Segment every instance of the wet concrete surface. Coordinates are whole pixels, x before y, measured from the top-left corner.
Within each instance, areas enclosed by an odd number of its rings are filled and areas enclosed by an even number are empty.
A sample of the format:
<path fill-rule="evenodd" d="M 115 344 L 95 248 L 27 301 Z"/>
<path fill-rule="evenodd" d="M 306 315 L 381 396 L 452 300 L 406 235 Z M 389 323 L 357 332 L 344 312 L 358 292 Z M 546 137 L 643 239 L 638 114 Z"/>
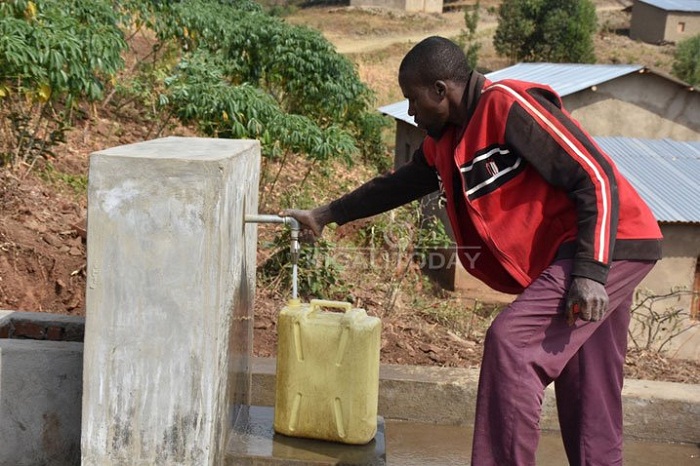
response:
<path fill-rule="evenodd" d="M 370 444 L 362 446 L 343 445 L 338 443 L 292 438 L 273 433 L 273 409 L 269 407 L 251 407 L 246 416 L 240 418 L 229 440 L 225 464 L 232 466 L 300 466 L 358 465 L 427 466 L 469 466 L 472 432 L 471 427 L 438 425 L 379 418 L 377 436 Z M 627 439 L 624 446 L 625 466 L 700 466 L 700 445 L 660 443 Z M 564 466 L 568 464 L 560 437 L 558 432 L 543 432 L 537 454 L 537 466 Z"/>
<path fill-rule="evenodd" d="M 378 417 L 376 436 L 366 445 L 350 445 L 328 441 L 290 437 L 275 433 L 273 428 L 274 412 L 272 407 L 250 406 L 244 408 L 235 424 L 228 441 L 225 462 L 225 466 L 334 466 L 338 465 L 355 466 L 386 466 L 385 443 L 385 423 L 383 417 Z"/>
<path fill-rule="evenodd" d="M 392 420 L 386 420 L 385 433 L 387 464 L 401 466 L 437 466 L 468 465 L 471 452 L 472 429 L 468 427 L 425 424 Z M 626 440 L 624 446 L 625 465 L 634 466 L 700 466 L 700 446 L 696 445 L 645 442 L 630 440 Z M 568 464 L 560 437 L 558 432 L 544 432 L 541 438 L 537 454 L 537 466 L 564 466 Z"/>

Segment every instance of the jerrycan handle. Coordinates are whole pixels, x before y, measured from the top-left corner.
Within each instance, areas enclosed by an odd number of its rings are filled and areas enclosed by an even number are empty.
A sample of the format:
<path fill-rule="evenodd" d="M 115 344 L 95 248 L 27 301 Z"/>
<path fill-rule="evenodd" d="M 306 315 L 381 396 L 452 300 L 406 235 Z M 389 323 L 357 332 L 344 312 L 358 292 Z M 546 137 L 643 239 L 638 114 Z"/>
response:
<path fill-rule="evenodd" d="M 352 308 L 352 304 L 347 302 L 327 300 L 315 299 L 310 300 L 310 312 L 316 312 L 322 307 L 342 309 L 346 312 L 350 311 Z"/>

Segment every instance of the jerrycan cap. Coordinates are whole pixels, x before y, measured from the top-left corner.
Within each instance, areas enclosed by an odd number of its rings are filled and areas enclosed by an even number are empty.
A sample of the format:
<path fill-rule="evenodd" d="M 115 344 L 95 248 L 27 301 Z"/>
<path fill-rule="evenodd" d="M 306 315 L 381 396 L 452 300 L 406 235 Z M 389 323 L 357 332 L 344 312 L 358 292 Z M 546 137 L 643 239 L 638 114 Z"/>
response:
<path fill-rule="evenodd" d="M 287 302 L 287 306 L 290 307 L 297 307 L 301 305 L 301 303 L 300 299 L 296 298 L 290 298 Z"/>

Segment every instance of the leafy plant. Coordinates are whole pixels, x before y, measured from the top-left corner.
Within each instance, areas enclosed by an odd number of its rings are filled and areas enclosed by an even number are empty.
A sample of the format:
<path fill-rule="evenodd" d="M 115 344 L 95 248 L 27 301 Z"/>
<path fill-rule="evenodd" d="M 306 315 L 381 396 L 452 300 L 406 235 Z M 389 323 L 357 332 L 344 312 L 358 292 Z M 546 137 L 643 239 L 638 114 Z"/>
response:
<path fill-rule="evenodd" d="M 388 163 L 380 132 L 386 121 L 378 117 L 373 107 L 373 93 L 361 81 L 353 65 L 316 31 L 291 25 L 266 13 L 260 5 L 251 0 L 194 0 L 190 2 L 127 0 L 113 4 L 104 0 L 47 0 L 39 7 L 28 1 L 16 0 L 0 3 L 0 67 L 0 111 L 3 115 L 1 163 L 11 164 L 22 154 L 22 161 L 30 161 L 40 155 L 50 155 L 50 147 L 60 142 L 70 122 L 70 110 L 80 101 L 93 101 L 103 96 L 104 89 L 114 84 L 105 101 L 117 110 L 132 103 L 146 106 L 153 126 L 148 134 L 158 136 L 174 117 L 186 124 L 195 124 L 204 134 L 215 137 L 260 139 L 264 157 L 282 161 L 279 169 L 284 169 L 288 157 L 302 155 L 321 166 L 336 158 L 351 163 L 359 153 L 383 168 Z M 121 53 L 127 45 L 123 35 L 130 37 L 149 28 L 158 39 L 149 55 L 127 79 L 111 82 L 115 74 L 122 66 Z"/>
<path fill-rule="evenodd" d="M 387 123 L 373 109 L 373 93 L 361 82 L 353 64 L 335 51 L 332 45 L 317 31 L 303 27 L 292 26 L 264 12 L 261 6 L 251 1 L 195 0 L 190 2 L 177 2 L 149 10 L 156 19 L 150 22 L 161 42 L 174 41 L 180 49 L 180 59 L 163 80 L 163 90 L 158 92 L 158 113 L 168 118 L 172 115 L 185 124 L 194 124 L 207 136 L 229 138 L 252 138 L 261 140 L 264 160 L 277 160 L 278 174 L 263 173 L 262 180 L 271 180 L 273 189 L 280 172 L 285 169 L 290 158 L 302 155 L 320 167 L 335 159 L 351 164 L 358 154 L 384 168 L 388 165 L 385 146 L 382 142 L 381 130 Z"/>
<path fill-rule="evenodd" d="M 413 254 L 419 259 L 421 254 L 432 249 L 448 247 L 453 243 L 447 232 L 441 220 L 434 216 L 423 216 L 420 202 L 416 201 L 391 212 L 385 213 L 375 217 L 369 222 L 358 230 L 359 245 L 364 247 L 381 248 L 406 252 Z"/>
<path fill-rule="evenodd" d="M 123 64 L 121 54 L 126 45 L 111 3 L 104 0 L 48 0 L 36 3 L 24 0 L 12 0 L 0 2 L 0 116 L 3 122 L 0 126 L 0 165 L 14 165 L 20 162 L 33 164 L 36 159 L 53 155 L 51 148 L 64 140 L 64 133 L 70 123 L 72 110 L 82 101 L 94 101 L 102 97 L 104 88 Z"/>
<path fill-rule="evenodd" d="M 674 75 L 692 85 L 696 85 L 700 84 L 700 34 L 691 37 L 678 43 L 674 56 L 674 60 L 672 70 Z"/>
<path fill-rule="evenodd" d="M 393 159 L 387 150 L 386 144 L 383 141 L 381 129 L 391 127 L 391 119 L 388 117 L 375 112 L 368 111 L 361 114 L 355 118 L 351 122 L 357 145 L 363 156 L 363 162 L 371 165 L 380 173 L 387 171 L 393 166 Z"/>
<path fill-rule="evenodd" d="M 429 250 L 449 247 L 453 245 L 453 241 L 448 234 L 442 221 L 437 216 L 421 216 L 417 245 L 419 250 Z"/>
<path fill-rule="evenodd" d="M 220 2 L 207 0 L 174 4 L 170 34 L 179 39 L 185 51 L 184 62 L 191 65 L 186 67 L 180 66 L 177 73 L 187 75 L 196 74 L 204 67 L 209 70 L 207 81 L 236 86 L 247 84 L 259 89 L 279 107 L 278 113 L 303 116 L 325 133 L 325 138 L 314 140 L 304 148 L 311 153 L 310 157 L 322 161 L 335 156 L 349 158 L 357 148 L 354 143 L 350 148 L 345 143 L 343 133 L 350 134 L 357 140 L 367 135 L 367 125 L 356 126 L 356 122 L 365 120 L 368 112 L 374 114 L 372 93 L 361 81 L 352 63 L 334 50 L 333 46 L 317 31 L 304 27 L 288 25 L 278 18 L 267 15 L 260 9 L 251 8 L 242 10 L 222 7 Z M 382 127 L 370 126 L 377 135 Z M 263 125 L 273 137 L 271 125 Z M 284 150 L 286 140 L 277 140 Z M 235 119 L 236 115 L 228 112 L 229 118 Z M 201 80 L 203 72 L 196 77 Z M 285 123 L 282 119 L 275 124 Z M 295 132 L 298 128 L 288 128 Z"/>
<path fill-rule="evenodd" d="M 74 192 L 76 196 L 83 196 L 86 194 L 88 185 L 88 179 L 87 175 L 76 175 L 59 172 L 50 162 L 40 171 L 40 176 L 44 179 L 53 183 L 61 183 L 67 186 Z"/>

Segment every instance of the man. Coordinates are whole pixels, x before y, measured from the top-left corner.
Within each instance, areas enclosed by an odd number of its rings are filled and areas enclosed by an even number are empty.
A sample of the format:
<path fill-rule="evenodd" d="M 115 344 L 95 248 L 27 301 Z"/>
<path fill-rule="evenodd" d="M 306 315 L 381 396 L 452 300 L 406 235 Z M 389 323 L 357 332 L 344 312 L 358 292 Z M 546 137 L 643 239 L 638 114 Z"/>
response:
<path fill-rule="evenodd" d="M 590 136 L 563 110 L 560 98 L 547 86 L 510 80 L 493 83 L 469 68 L 461 48 L 445 38 L 431 37 L 417 44 L 404 58 L 399 68 L 399 83 L 415 121 L 428 134 L 411 161 L 391 174 L 380 176 L 327 205 L 310 210 L 286 211 L 318 236 L 329 222 L 340 224 L 386 211 L 440 189 L 464 267 L 494 289 L 519 295 L 494 321 L 486 335 L 480 376 L 472 452 L 473 466 L 534 465 L 544 387 L 554 381 L 562 436 L 570 465 L 622 465 L 622 416 L 621 395 L 629 313 L 634 289 L 660 257 L 661 232 L 650 210 Z M 460 246 L 480 247 L 481 254 L 472 269 Z"/>

